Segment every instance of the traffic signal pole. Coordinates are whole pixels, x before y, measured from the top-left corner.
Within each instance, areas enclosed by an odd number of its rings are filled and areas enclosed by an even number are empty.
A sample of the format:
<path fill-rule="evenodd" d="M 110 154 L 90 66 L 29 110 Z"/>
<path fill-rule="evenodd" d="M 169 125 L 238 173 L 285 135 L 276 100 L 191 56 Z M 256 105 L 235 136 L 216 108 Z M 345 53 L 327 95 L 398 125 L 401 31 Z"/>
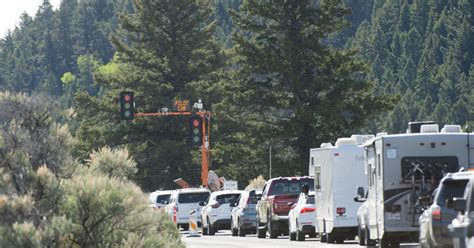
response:
<path fill-rule="evenodd" d="M 201 177 L 202 185 L 206 187 L 208 186 L 208 172 L 209 168 L 210 148 L 210 138 L 211 116 L 211 112 L 205 111 L 200 111 L 198 112 L 162 112 L 140 113 L 134 113 L 133 116 L 136 117 L 164 116 L 186 116 L 197 115 L 201 117 L 202 123 L 201 151 L 202 160 L 201 163 Z"/>

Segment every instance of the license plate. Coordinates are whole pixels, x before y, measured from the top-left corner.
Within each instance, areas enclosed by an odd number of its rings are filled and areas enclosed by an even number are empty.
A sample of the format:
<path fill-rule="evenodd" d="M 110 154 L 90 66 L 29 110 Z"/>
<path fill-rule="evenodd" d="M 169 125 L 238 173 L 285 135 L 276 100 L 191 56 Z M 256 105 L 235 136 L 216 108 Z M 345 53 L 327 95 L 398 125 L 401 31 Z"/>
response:
<path fill-rule="evenodd" d="M 391 220 L 400 220 L 401 218 L 401 213 L 388 213 L 388 219 Z"/>

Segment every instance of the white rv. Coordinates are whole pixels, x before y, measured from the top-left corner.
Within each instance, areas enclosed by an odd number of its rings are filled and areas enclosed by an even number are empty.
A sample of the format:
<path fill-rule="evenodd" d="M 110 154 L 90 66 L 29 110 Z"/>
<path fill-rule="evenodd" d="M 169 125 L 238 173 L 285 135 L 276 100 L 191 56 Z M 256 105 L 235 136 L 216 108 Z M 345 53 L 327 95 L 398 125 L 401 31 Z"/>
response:
<path fill-rule="evenodd" d="M 314 168 L 315 180 L 315 184 L 316 226 L 316 230 L 320 235 L 322 242 L 335 243 L 333 242 L 342 243 L 347 239 L 353 239 L 357 234 L 357 230 L 358 224 L 356 216 L 357 211 L 361 203 L 353 201 L 353 191 L 358 187 L 367 187 L 367 178 L 364 171 L 364 150 L 362 145 L 365 141 L 373 138 L 373 135 L 354 135 L 350 138 L 339 138 L 333 147 L 330 143 L 323 143 L 320 148 L 310 149 L 310 168 Z"/>
<path fill-rule="evenodd" d="M 367 200 L 361 208 L 359 219 L 362 239 L 366 245 L 373 245 L 377 240 L 380 247 L 399 247 L 401 242 L 417 242 L 419 230 L 418 221 L 419 216 L 422 212 L 421 197 L 430 195 L 439 181 L 446 173 L 458 171 L 460 167 L 469 168 L 473 167 L 474 153 L 468 146 L 474 143 L 474 135 L 462 132 L 460 126 L 452 125 L 446 125 L 440 133 L 437 124 L 423 125 L 412 128 L 410 122 L 410 128 L 406 134 L 382 135 L 365 144 L 365 159 L 368 184 L 367 199 L 363 190 L 358 190 L 358 196 L 362 201 Z"/>

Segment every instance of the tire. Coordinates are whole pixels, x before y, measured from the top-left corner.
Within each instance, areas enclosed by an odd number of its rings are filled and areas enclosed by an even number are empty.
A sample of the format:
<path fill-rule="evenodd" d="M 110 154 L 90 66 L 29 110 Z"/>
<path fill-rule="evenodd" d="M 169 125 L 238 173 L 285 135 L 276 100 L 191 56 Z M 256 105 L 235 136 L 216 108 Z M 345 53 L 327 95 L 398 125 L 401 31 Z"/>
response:
<path fill-rule="evenodd" d="M 207 219 L 208 225 L 208 235 L 215 235 L 215 231 L 216 232 L 214 228 L 213 228 L 211 223 L 210 223 L 209 219 Z"/>
<path fill-rule="evenodd" d="M 296 234 L 291 232 L 291 227 L 290 220 L 288 220 L 288 232 L 289 240 L 292 241 L 296 240 Z"/>
<path fill-rule="evenodd" d="M 276 231 L 278 230 L 272 230 L 272 222 L 273 221 L 269 220 L 267 225 L 267 229 L 269 234 L 269 238 L 271 239 L 275 239 L 278 238 L 278 234 L 280 234 Z"/>
<path fill-rule="evenodd" d="M 320 238 L 320 242 L 323 243 L 327 242 L 327 237 L 325 233 L 321 233 L 319 234 Z"/>
<path fill-rule="evenodd" d="M 258 238 L 262 239 L 266 238 L 266 229 L 264 228 L 260 228 L 261 224 L 259 219 L 257 217 L 256 233 Z"/>
<path fill-rule="evenodd" d="M 327 233 L 326 235 L 327 243 L 331 243 L 331 244 L 335 243 L 336 239 L 335 235 L 330 233 Z"/>
<path fill-rule="evenodd" d="M 336 239 L 336 243 L 339 244 L 343 244 L 344 242 L 344 237 L 337 237 Z"/>
<path fill-rule="evenodd" d="M 232 236 L 237 236 L 238 234 L 238 230 L 237 229 L 232 227 L 231 229 L 232 233 Z"/>
<path fill-rule="evenodd" d="M 359 225 L 358 227 L 358 243 L 360 246 L 364 246 L 366 245 L 365 241 L 366 243 L 364 232 L 360 227 Z"/>
<path fill-rule="evenodd" d="M 370 237 L 370 232 L 367 226 L 366 225 L 364 234 L 365 240 L 365 245 L 368 246 L 372 247 L 376 245 L 376 244 L 375 240 L 371 240 Z"/>
<path fill-rule="evenodd" d="M 203 223 L 205 222 L 201 221 L 201 231 L 202 235 L 208 235 L 208 230 L 204 225 Z"/>
<path fill-rule="evenodd" d="M 247 236 L 246 235 L 246 231 L 242 228 L 242 223 L 240 221 L 239 219 L 238 226 L 237 230 L 238 236 L 243 237 Z"/>
<path fill-rule="evenodd" d="M 189 225 L 187 224 L 183 224 L 182 226 L 181 224 L 181 229 L 182 227 L 184 231 L 188 231 L 189 229 Z"/>
<path fill-rule="evenodd" d="M 267 222 L 267 230 L 269 234 L 269 238 L 272 239 L 277 239 L 279 234 L 277 230 L 273 230 L 272 228 L 273 224 L 271 223 L 273 223 L 271 219 L 270 215 L 268 215 Z"/>
<path fill-rule="evenodd" d="M 305 234 L 297 229 L 296 236 L 298 241 L 305 241 Z"/>

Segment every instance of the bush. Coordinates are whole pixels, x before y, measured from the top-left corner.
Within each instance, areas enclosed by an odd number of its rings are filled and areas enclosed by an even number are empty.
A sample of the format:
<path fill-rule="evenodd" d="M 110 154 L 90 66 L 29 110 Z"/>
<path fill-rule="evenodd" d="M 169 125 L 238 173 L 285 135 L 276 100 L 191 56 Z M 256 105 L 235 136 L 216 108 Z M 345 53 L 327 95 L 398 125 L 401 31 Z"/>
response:
<path fill-rule="evenodd" d="M 127 149 L 112 149 L 108 147 L 103 147 L 98 151 L 94 151 L 90 154 L 90 158 L 87 160 L 87 164 L 90 169 L 95 172 L 101 173 L 110 177 L 116 177 L 124 179 L 130 179 L 137 171 L 136 164 L 133 159 L 129 157 L 129 153 Z"/>
<path fill-rule="evenodd" d="M 64 186 L 66 193 L 66 199 L 61 211 L 72 223 L 72 231 L 66 235 L 65 246 L 77 244 L 81 247 L 109 247 L 113 246 L 140 247 L 184 247 L 180 240 L 179 232 L 172 222 L 162 214 L 157 214 L 148 207 L 146 197 L 137 185 L 117 178 L 110 178 L 104 175 L 92 175 L 93 170 L 75 176 L 70 180 L 65 181 Z"/>

